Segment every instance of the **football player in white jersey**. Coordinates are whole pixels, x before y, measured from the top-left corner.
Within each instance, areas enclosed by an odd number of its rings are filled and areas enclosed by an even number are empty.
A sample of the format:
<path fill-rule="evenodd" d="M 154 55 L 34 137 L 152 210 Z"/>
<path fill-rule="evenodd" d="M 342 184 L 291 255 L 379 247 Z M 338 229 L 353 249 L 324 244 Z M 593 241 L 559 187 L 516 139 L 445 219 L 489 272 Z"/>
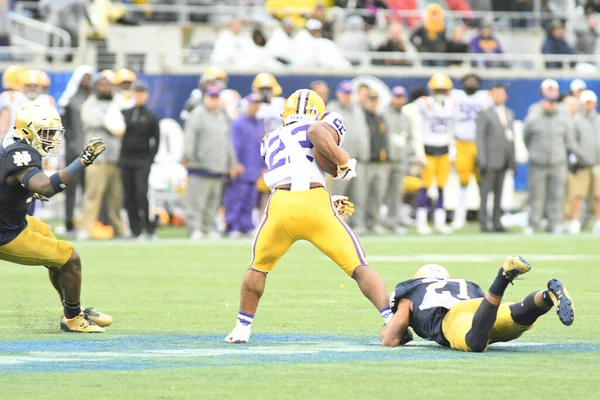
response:
<path fill-rule="evenodd" d="M 283 108 L 284 98 L 280 96 L 282 91 L 280 85 L 272 74 L 266 73 L 260 73 L 254 78 L 252 85 L 252 91 L 260 95 L 261 97 L 261 105 L 257 114 L 257 118 L 263 121 L 265 128 L 265 133 L 274 131 L 282 126 L 281 111 Z"/>
<path fill-rule="evenodd" d="M 54 107 L 56 106 L 56 101 L 53 96 L 48 93 L 51 85 L 51 81 L 49 75 L 43 71 L 39 71 L 41 75 L 41 85 L 40 89 L 41 93 L 36 99 L 36 101 L 41 103 L 50 105 Z"/>
<path fill-rule="evenodd" d="M 11 131 L 14 124 L 16 112 L 29 102 L 29 99 L 22 93 L 23 88 L 22 79 L 26 71 L 24 67 L 16 65 L 11 65 L 2 73 L 2 81 L 4 90 L 0 95 L 0 141 L 10 129 Z"/>
<path fill-rule="evenodd" d="M 448 234 L 452 232 L 451 228 L 446 225 L 446 213 L 444 207 L 443 191 L 449 175 L 451 167 L 450 151 L 453 146 L 453 131 L 456 118 L 457 107 L 454 101 L 450 96 L 450 92 L 453 86 L 452 82 L 447 75 L 439 73 L 432 76 L 428 84 L 430 95 L 420 98 L 416 101 L 419 119 L 415 126 L 419 128 L 420 132 L 414 130 L 413 135 L 422 135 L 418 142 L 424 144 L 425 164 L 422 172 L 423 186 L 419 191 L 417 198 L 418 204 L 416 217 L 417 221 L 416 227 L 419 234 L 430 234 L 431 230 L 427 224 L 428 208 L 427 192 L 435 178 L 438 190 L 438 196 L 434 213 L 434 227 L 437 232 L 444 234 Z"/>
<path fill-rule="evenodd" d="M 458 115 L 454 131 L 454 135 L 456 151 L 455 166 L 459 179 L 461 187 L 453 221 L 452 228 L 456 230 L 463 228 L 466 222 L 467 188 L 472 175 L 476 173 L 476 160 L 477 150 L 475 141 L 476 129 L 475 121 L 479 112 L 491 106 L 492 104 L 491 99 L 487 91 L 480 90 L 481 84 L 481 78 L 477 75 L 473 73 L 465 76 L 462 80 L 463 90 L 456 89 L 452 91 L 452 97 L 456 103 L 458 108 Z"/>
<path fill-rule="evenodd" d="M 296 240 L 305 240 L 312 243 L 357 282 L 362 292 L 377 308 L 387 324 L 392 317 L 383 280 L 376 272 L 369 267 L 357 235 L 347 225 L 339 214 L 351 215 L 353 206 L 346 198 L 333 199 L 325 189 L 326 175 L 315 162 L 315 149 L 338 167 L 334 179 L 349 180 L 355 176 L 356 161 L 339 147 L 346 132 L 341 116 L 333 112 L 327 112 L 323 100 L 312 90 L 302 89 L 295 92 L 285 102 L 282 115 L 284 126 L 270 133 L 263 139 L 261 151 L 268 168 L 264 178 L 272 193 L 263 218 L 257 230 L 253 246 L 253 256 L 242 283 L 240 307 L 235 328 L 224 340 L 231 343 L 248 343 L 255 313 L 264 290 L 267 275 Z"/>

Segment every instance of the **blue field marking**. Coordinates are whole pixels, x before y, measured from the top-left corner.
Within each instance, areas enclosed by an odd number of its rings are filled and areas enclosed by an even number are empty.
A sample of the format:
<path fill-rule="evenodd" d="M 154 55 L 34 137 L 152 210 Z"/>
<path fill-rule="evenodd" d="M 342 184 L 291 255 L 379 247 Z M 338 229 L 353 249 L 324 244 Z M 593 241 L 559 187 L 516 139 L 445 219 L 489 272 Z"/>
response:
<path fill-rule="evenodd" d="M 0 342 L 0 375 L 35 372 L 55 372 L 109 370 L 129 371 L 134 370 L 238 366 L 247 365 L 336 363 L 391 361 L 399 362 L 421 360 L 466 359 L 476 357 L 503 357 L 510 353 L 593 352 L 600 353 L 600 344 L 584 343 L 550 344 L 518 342 L 491 346 L 488 352 L 481 354 L 464 353 L 443 348 L 435 344 L 417 340 L 405 347 L 393 349 L 381 347 L 374 338 L 331 335 L 258 334 L 253 336 L 251 343 L 246 345 L 233 345 L 222 342 L 223 336 L 143 336 L 76 340 Z"/>

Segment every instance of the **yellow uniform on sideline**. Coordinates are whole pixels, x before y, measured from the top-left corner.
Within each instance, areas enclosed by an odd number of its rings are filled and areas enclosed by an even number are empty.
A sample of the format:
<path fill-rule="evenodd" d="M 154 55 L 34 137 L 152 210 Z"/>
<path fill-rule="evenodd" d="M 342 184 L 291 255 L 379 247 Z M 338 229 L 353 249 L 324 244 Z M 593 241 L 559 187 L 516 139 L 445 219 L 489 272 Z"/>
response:
<path fill-rule="evenodd" d="M 326 123 L 337 132 L 340 146 L 346 131 L 341 116 L 333 112 L 326 112 L 324 104 L 317 94 L 307 89 L 303 89 L 297 98 L 289 97 L 284 106 L 284 117 L 288 109 L 293 118 L 298 115 L 315 115 L 312 119 L 285 120 L 286 125 L 266 135 L 261 144 L 261 152 L 268 169 L 264 176 L 265 183 L 272 191 L 264 216 L 260 224 L 254 241 L 250 268 L 267 273 L 272 270 L 277 262 L 297 240 L 307 240 L 338 264 L 349 276 L 359 266 L 368 264 L 357 236 L 339 215 L 333 206 L 330 195 L 325 191 L 326 175 L 318 166 L 314 159 L 313 145 L 308 138 L 308 130 L 311 125 L 318 122 Z M 281 185 L 291 185 L 290 190 L 276 190 Z M 319 185 L 323 186 L 311 189 L 311 186 Z"/>

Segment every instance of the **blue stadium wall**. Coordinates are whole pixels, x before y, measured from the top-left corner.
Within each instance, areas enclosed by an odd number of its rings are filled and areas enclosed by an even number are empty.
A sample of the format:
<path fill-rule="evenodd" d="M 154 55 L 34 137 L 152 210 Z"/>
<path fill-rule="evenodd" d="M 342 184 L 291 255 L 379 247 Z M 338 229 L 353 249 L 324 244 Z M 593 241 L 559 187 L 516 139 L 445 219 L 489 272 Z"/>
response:
<path fill-rule="evenodd" d="M 149 105 L 161 118 L 171 117 L 179 121 L 179 114 L 191 90 L 197 86 L 198 76 L 180 75 L 149 75 L 142 77 L 149 83 L 151 95 Z M 499 79 L 497 80 L 484 80 L 482 87 L 487 89 L 494 83 L 502 83 L 507 87 L 509 99 L 508 106 L 515 112 L 517 119 L 523 119 L 530 105 L 539 100 L 539 89 L 542 79 Z M 279 76 L 278 80 L 283 90 L 283 96 L 288 95 L 299 88 L 308 87 L 311 81 L 318 79 L 327 81 L 333 90 L 339 81 L 353 78 L 353 76 L 343 77 L 336 77 L 297 75 Z M 389 86 L 402 85 L 409 91 L 414 88 L 426 85 L 428 78 L 400 78 L 384 77 L 380 79 Z M 254 75 L 231 75 L 229 81 L 229 87 L 245 95 L 249 93 Z M 52 85 L 50 92 L 54 97 L 58 99 L 72 73 L 51 73 Z M 522 165 L 517 168 L 515 179 L 515 190 L 523 190 L 527 189 L 527 165 Z M 587 80 L 588 88 L 600 93 L 600 79 L 596 80 Z M 561 93 L 567 93 L 570 79 L 558 79 Z M 460 88 L 460 82 L 455 80 L 455 85 Z"/>

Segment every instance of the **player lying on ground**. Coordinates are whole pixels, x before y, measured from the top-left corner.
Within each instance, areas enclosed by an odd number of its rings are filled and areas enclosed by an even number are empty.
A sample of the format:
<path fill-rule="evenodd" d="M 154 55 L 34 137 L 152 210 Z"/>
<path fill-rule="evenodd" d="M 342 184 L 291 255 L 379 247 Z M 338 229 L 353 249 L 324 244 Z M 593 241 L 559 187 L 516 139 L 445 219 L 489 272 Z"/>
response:
<path fill-rule="evenodd" d="M 534 292 L 526 297 L 519 303 L 500 303 L 506 288 L 516 277 L 529 271 L 531 267 L 521 256 L 509 256 L 505 260 L 488 292 L 484 293 L 477 284 L 461 279 L 451 279 L 447 270 L 443 266 L 432 264 L 424 266 L 413 275 L 412 279 L 398 284 L 392 296 L 392 309 L 395 313 L 391 321 L 381 330 L 381 340 L 383 345 L 393 347 L 405 344 L 413 339 L 409 327 L 420 337 L 457 350 L 479 352 L 485 351 L 489 344 L 517 339 L 524 332 L 532 328 L 539 317 L 546 313 L 555 306 L 560 320 L 566 326 L 573 324 L 575 311 L 573 302 L 563 284 L 558 279 L 551 279 L 547 285 L 547 289 Z"/>
<path fill-rule="evenodd" d="M 61 119 L 57 111 L 51 106 L 31 102 L 17 112 L 14 131 L 6 135 L 0 147 L 0 260 L 26 265 L 42 265 L 48 268 L 51 283 L 58 292 L 64 308 L 64 313 L 60 323 L 61 329 L 68 332 L 104 332 L 103 326 L 111 325 L 112 317 L 89 309 L 82 309 L 80 303 L 81 273 L 81 259 L 71 243 L 57 239 L 48 226 L 37 219 L 27 215 L 28 203 L 34 199 L 45 200 L 62 191 L 88 166 L 104 151 L 105 145 L 100 139 L 92 139 L 86 145 L 80 157 L 73 161 L 70 165 L 49 177 L 42 171 L 42 157 L 55 155 L 64 132 Z"/>
<path fill-rule="evenodd" d="M 272 193 L 254 241 L 252 261 L 242 281 L 240 308 L 236 325 L 225 341 L 233 343 L 246 343 L 249 339 L 253 320 L 260 298 L 264 291 L 267 274 L 274 268 L 277 262 L 297 240 L 305 240 L 311 242 L 357 282 L 362 293 L 375 305 L 386 322 L 392 317 L 383 280 L 368 264 L 356 233 L 351 230 L 338 213 L 351 214 L 350 205 L 345 198 L 335 203 L 325 189 L 325 174 L 320 167 L 324 156 L 332 165 L 328 169 L 336 179 L 347 180 L 356 176 L 355 169 L 356 161 L 339 147 L 346 132 L 341 116 L 332 112 L 327 112 L 323 101 L 314 91 L 303 89 L 297 91 L 286 100 L 283 112 L 284 126 L 268 134 L 263 140 L 262 153 L 268 168 L 264 178 Z"/>

